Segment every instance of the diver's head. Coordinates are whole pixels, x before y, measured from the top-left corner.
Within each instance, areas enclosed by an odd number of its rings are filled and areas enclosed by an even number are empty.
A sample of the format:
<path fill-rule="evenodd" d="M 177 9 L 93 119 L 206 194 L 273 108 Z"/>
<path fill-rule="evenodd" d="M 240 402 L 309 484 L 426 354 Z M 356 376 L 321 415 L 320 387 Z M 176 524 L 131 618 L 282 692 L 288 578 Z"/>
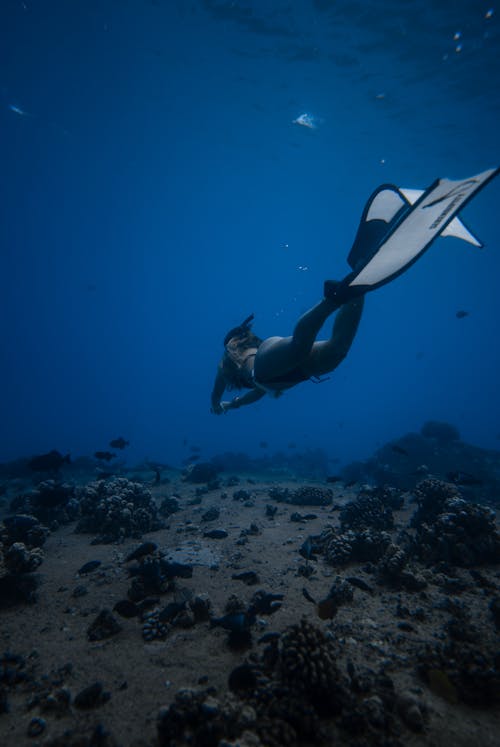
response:
<path fill-rule="evenodd" d="M 252 323 L 254 318 L 254 314 L 252 313 L 239 325 L 229 330 L 224 339 L 224 348 L 233 339 L 243 339 L 247 337 L 251 331 Z"/>

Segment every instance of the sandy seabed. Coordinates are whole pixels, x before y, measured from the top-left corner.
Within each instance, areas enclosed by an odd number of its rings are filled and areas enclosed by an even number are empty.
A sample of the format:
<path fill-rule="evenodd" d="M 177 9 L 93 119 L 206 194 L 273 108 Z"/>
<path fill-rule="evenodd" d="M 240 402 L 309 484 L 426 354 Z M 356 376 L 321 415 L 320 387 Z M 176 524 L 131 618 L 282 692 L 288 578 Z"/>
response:
<path fill-rule="evenodd" d="M 100 723 L 122 747 L 157 744 L 157 720 L 159 709 L 170 704 L 179 689 L 213 686 L 219 696 L 228 691 L 228 674 L 262 646 L 257 639 L 267 632 L 281 632 L 305 618 L 341 642 L 340 669 L 345 669 L 348 661 L 377 670 L 383 666 L 394 682 L 396 690 L 415 692 L 426 706 L 425 725 L 419 734 L 402 725 L 401 743 L 408 746 L 452 744 L 456 747 L 497 747 L 500 743 L 500 709 L 471 708 L 461 703 L 452 703 L 429 688 L 416 673 L 416 653 L 427 642 L 443 639 L 443 627 L 450 617 L 439 602 L 449 594 L 438 584 L 429 583 L 425 593 L 394 590 L 377 584 L 361 562 L 338 568 L 329 566 L 322 557 L 309 562 L 314 572 L 308 578 L 297 571 L 307 563 L 298 551 L 308 535 L 321 533 L 327 524 L 338 526 L 338 507 L 355 498 L 357 493 L 333 486 L 334 508 L 292 506 L 272 501 L 267 494 L 270 487 L 298 488 L 303 483 L 240 477 L 239 487 L 205 493 L 200 505 L 191 505 L 197 487 L 181 481 L 178 475 L 170 483 L 150 488 L 157 498 L 176 495 L 182 508 L 166 520 L 167 528 L 143 536 L 177 559 L 194 564 L 192 578 L 177 580 L 175 585 L 208 595 L 213 616 L 223 615 L 226 602 L 233 593 L 247 604 L 258 589 L 283 595 L 282 605 L 274 614 L 259 616 L 253 630 L 253 647 L 246 651 L 232 651 L 227 644 L 227 631 L 203 621 L 187 629 L 173 628 L 165 640 L 143 641 L 141 620 L 117 617 L 123 630 L 105 641 L 89 642 L 86 631 L 102 609 L 112 610 L 117 602 L 126 598 L 131 583 L 124 557 L 142 541 L 128 538 L 122 544 L 91 545 L 92 536 L 74 533 L 74 524 L 58 529 L 46 540 L 36 603 L 0 609 L 0 651 L 21 655 L 38 686 L 67 688 L 73 696 L 98 680 L 110 695 L 109 701 L 84 711 L 72 705 L 59 715 L 29 707 L 32 684 L 20 684 L 8 690 L 9 711 L 0 715 L 0 744 L 4 746 L 40 745 L 69 731 L 88 735 Z M 468 569 L 456 569 L 456 576 L 464 581 L 466 589 L 459 594 L 459 603 L 467 609 L 479 642 L 494 645 L 495 631 L 488 607 L 490 596 L 472 581 Z M 354 600 L 340 607 L 333 620 L 320 620 L 314 603 L 304 597 L 304 588 L 315 601 L 326 596 L 335 579 L 349 576 L 365 579 L 373 593 L 354 588 Z M 411 619 L 411 630 L 401 630 L 396 612 L 398 605 L 425 610 L 425 620 Z M 407 505 L 395 514 L 395 533 L 406 525 L 415 507 Z M 497 590 L 500 585 L 499 567 L 481 567 L 481 573 Z M 27 737 L 29 724 L 35 716 L 46 720 L 43 735 Z M 231 575 L 249 570 L 257 572 L 260 581 L 251 587 Z M 89 575 L 79 576 L 77 570 L 90 560 L 101 560 L 101 565 Z M 295 511 L 316 514 L 316 518 L 303 523 L 290 522 L 290 514 Z M 259 534 L 249 534 L 246 544 L 237 545 L 241 530 L 253 524 L 258 526 Z M 251 494 L 251 506 L 232 499 L 234 491 L 243 488 Z M 213 506 L 221 510 L 218 520 L 203 523 L 200 516 Z M 222 539 L 206 538 L 203 532 L 218 527 L 226 529 L 229 535 Z M 278 507 L 273 518 L 266 516 L 267 503 Z M 73 597 L 74 588 L 85 585 L 87 594 Z M 336 744 L 352 744 L 348 736 L 339 738 Z M 161 607 L 170 600 L 171 594 L 162 595 Z"/>

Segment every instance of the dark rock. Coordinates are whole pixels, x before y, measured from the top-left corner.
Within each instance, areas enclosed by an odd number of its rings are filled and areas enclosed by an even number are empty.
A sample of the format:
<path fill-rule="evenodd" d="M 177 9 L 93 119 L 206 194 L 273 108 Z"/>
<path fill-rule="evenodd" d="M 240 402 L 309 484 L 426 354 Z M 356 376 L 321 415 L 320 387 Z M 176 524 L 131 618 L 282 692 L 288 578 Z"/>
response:
<path fill-rule="evenodd" d="M 159 508 L 159 512 L 163 517 L 167 518 L 174 513 L 178 512 L 180 509 L 180 504 L 178 499 L 174 497 L 165 497 L 162 501 Z"/>
<path fill-rule="evenodd" d="M 129 600 L 121 600 L 116 603 L 113 608 L 113 611 L 117 612 L 121 617 L 126 618 L 132 618 L 137 616 L 140 614 L 140 610 L 138 606 Z"/>
<path fill-rule="evenodd" d="M 90 641 L 97 641 L 106 639 L 112 637 L 122 630 L 122 626 L 118 622 L 109 610 L 103 609 L 99 614 L 87 631 L 87 636 Z"/>
<path fill-rule="evenodd" d="M 232 579 L 239 580 L 243 581 L 246 585 L 250 586 L 259 583 L 259 577 L 256 571 L 246 571 L 245 572 L 237 573 L 232 575 Z"/>
<path fill-rule="evenodd" d="M 201 462 L 188 467 L 183 477 L 184 481 L 196 484 L 209 483 L 217 480 L 217 470 L 212 463 L 205 462 Z"/>
<path fill-rule="evenodd" d="M 101 565 L 101 561 L 97 560 L 93 560 L 86 563 L 78 570 L 78 575 L 87 575 L 95 570 Z"/>
<path fill-rule="evenodd" d="M 224 529 L 214 529 L 204 532 L 203 536 L 208 538 L 215 539 L 223 539 L 227 537 L 228 537 L 228 532 Z"/>
<path fill-rule="evenodd" d="M 88 593 L 88 591 L 86 587 L 82 585 L 77 585 L 74 589 L 72 593 L 72 597 L 76 598 L 84 596 Z"/>
<path fill-rule="evenodd" d="M 242 665 L 235 667 L 231 672 L 228 679 L 228 685 L 230 690 L 236 693 L 246 693 L 251 692 L 256 688 L 258 681 L 255 671 L 250 664 L 242 664 Z"/>
<path fill-rule="evenodd" d="M 350 602 L 353 600 L 353 587 L 347 582 L 337 576 L 336 580 L 326 597 L 318 602 L 317 606 L 318 616 L 322 619 L 331 619 L 336 615 L 338 610 L 341 606 Z"/>
<path fill-rule="evenodd" d="M 220 510 L 215 507 L 211 507 L 211 508 L 207 510 L 203 515 L 202 513 L 201 520 L 202 522 L 206 522 L 213 521 L 219 518 L 220 514 Z"/>
<path fill-rule="evenodd" d="M 39 736 L 45 731 L 46 727 L 46 721 L 41 718 L 32 718 L 28 726 L 27 735 L 32 738 Z"/>
<path fill-rule="evenodd" d="M 353 586 L 368 593 L 373 594 L 373 588 L 369 584 L 359 577 L 350 576 L 346 577 L 346 581 Z"/>
<path fill-rule="evenodd" d="M 142 543 L 128 554 L 125 558 L 125 562 L 129 562 L 133 560 L 137 560 L 147 555 L 154 553 L 158 547 L 156 543 L 151 541 L 147 541 Z"/>
<path fill-rule="evenodd" d="M 109 692 L 104 692 L 102 682 L 97 681 L 79 692 L 75 697 L 74 702 L 74 706 L 80 709 L 91 709 L 101 705 L 108 701 L 111 697 Z"/>
<path fill-rule="evenodd" d="M 500 631 L 500 597 L 495 597 L 490 600 L 489 609 L 493 617 L 493 619 L 496 629 Z"/>

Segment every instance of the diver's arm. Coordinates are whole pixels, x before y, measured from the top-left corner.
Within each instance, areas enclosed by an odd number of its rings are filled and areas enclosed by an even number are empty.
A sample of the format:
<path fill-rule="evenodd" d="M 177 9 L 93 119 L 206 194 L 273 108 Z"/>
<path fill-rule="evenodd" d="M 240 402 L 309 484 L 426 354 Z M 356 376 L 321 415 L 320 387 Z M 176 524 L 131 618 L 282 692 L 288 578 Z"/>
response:
<path fill-rule="evenodd" d="M 237 409 L 242 406 L 246 405 L 251 404 L 259 400 L 264 396 L 265 396 L 266 392 L 260 389 L 256 388 L 250 390 L 242 396 L 238 396 L 229 402 L 221 403 L 225 412 L 229 409 Z"/>
<path fill-rule="evenodd" d="M 221 406 L 220 400 L 225 390 L 226 386 L 226 381 L 223 373 L 222 368 L 219 364 L 211 396 L 211 409 L 214 414 L 221 414 L 225 411 Z"/>

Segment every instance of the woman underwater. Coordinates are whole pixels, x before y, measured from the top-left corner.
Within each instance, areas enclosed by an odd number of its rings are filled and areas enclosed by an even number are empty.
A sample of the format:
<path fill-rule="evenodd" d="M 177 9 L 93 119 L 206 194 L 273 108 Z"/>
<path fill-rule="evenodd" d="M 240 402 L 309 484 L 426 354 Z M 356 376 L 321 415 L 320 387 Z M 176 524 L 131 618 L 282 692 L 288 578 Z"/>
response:
<path fill-rule="evenodd" d="M 363 310 L 365 293 L 389 282 L 410 267 L 428 248 L 439 235 L 456 236 L 476 246 L 483 246 L 455 216 L 474 194 L 498 173 L 499 169 L 491 169 L 471 178 L 455 181 L 438 179 L 425 191 L 400 189 L 392 185 L 382 185 L 373 193 L 365 207 L 359 228 L 347 261 L 353 271 L 340 282 L 325 281 L 323 299 L 299 318 L 291 337 L 272 337 L 262 340 L 251 331 L 253 314 L 228 332 L 224 340 L 224 353 L 219 363 L 211 397 L 211 411 L 218 415 L 257 401 L 267 394 L 277 397 L 286 390 L 308 379 L 315 379 L 333 371 L 347 355 L 356 334 Z M 316 336 L 328 317 L 338 310 L 329 339 L 317 341 Z M 248 390 L 229 401 L 221 401 L 226 390 Z"/>

